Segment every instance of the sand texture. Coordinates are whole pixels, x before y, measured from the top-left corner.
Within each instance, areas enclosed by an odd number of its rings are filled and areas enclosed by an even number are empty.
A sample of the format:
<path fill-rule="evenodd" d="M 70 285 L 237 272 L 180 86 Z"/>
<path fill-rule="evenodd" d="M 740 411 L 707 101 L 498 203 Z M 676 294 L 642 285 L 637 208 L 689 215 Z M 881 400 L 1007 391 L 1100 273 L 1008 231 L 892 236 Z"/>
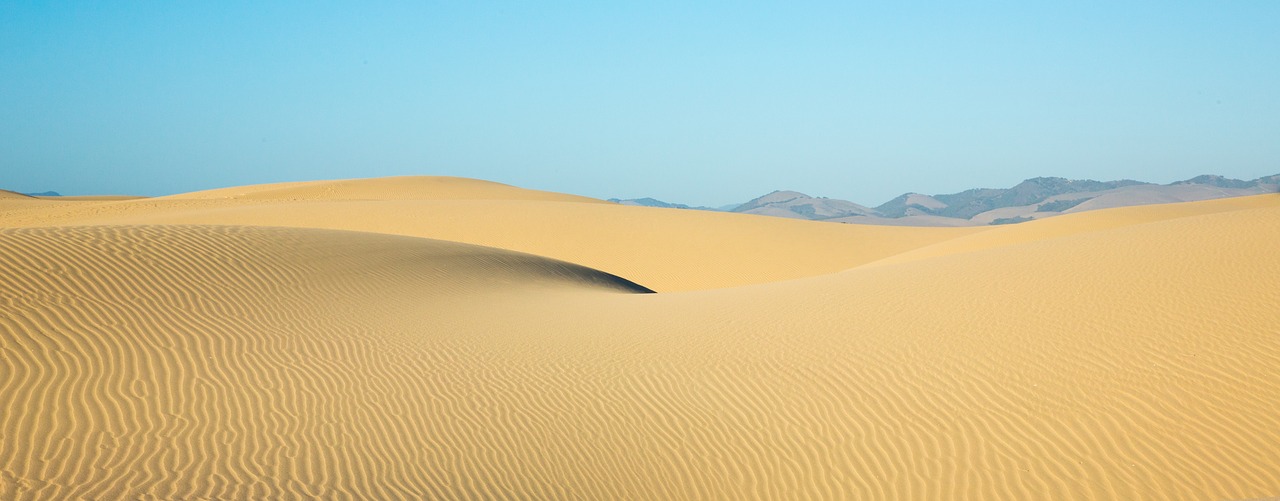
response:
<path fill-rule="evenodd" d="M 0 499 L 426 498 L 431 499 L 1246 499 L 1280 495 L 1280 271 L 1280 195 L 1098 210 L 1009 226 L 966 228 L 880 227 L 635 207 L 453 178 L 397 178 L 237 188 L 157 199 L 54 201 L 10 196 L 0 213 Z"/>

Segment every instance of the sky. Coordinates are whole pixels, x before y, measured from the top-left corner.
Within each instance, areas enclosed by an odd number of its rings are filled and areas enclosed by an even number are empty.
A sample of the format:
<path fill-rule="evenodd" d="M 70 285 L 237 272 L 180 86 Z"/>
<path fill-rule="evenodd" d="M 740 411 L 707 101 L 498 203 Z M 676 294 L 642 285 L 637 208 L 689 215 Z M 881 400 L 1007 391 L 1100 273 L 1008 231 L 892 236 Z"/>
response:
<path fill-rule="evenodd" d="M 430 2 L 0 2 L 0 189 L 81 194 L 161 195 L 244 184 L 416 174 L 473 177 L 526 187 L 606 198 L 650 197 L 697 205 L 725 205 L 782 189 L 876 205 L 905 192 L 946 193 L 977 187 L 1007 187 L 1034 176 L 1170 182 L 1206 173 L 1249 179 L 1280 172 L 1280 1 L 1218 0 L 1166 2 Z"/>

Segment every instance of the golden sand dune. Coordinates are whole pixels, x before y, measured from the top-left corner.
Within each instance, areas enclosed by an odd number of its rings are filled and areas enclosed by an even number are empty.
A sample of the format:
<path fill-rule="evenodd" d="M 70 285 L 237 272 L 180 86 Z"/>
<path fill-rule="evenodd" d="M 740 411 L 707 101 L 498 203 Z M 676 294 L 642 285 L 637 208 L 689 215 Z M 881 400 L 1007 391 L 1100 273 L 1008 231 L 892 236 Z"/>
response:
<path fill-rule="evenodd" d="M 34 197 L 42 200 L 46 200 L 66 202 L 100 202 L 121 201 L 145 199 L 150 197 L 127 195 L 102 195 L 72 196 L 60 195 L 58 196 L 44 196 Z"/>
<path fill-rule="evenodd" d="M 280 497 L 594 499 L 1228 499 L 1280 494 L 1280 290 L 1274 248 L 1280 237 L 1280 195 L 1237 200 L 1238 205 L 1188 204 L 1145 207 L 1143 214 L 1094 212 L 1062 229 L 1042 226 L 1067 217 L 1001 228 L 985 241 L 810 278 L 724 289 L 654 294 L 614 275 L 530 255 L 423 239 L 312 229 L 186 225 L 54 227 L 0 230 L 0 363 L 7 376 L 0 383 L 0 429 L 0 499 Z M 624 214 L 657 225 L 735 224 L 689 212 L 642 209 L 577 216 L 586 223 Z M 569 240 L 598 227 L 564 224 L 542 228 Z M 476 216 L 481 233 L 503 226 Z M 577 209 L 610 205 L 559 203 Z"/>
<path fill-rule="evenodd" d="M 353 495 L 359 497 L 437 493 L 462 476 L 443 476 L 451 466 L 438 460 L 455 454 L 441 446 L 468 447 L 469 438 L 437 436 L 444 430 L 425 427 L 467 417 L 473 395 L 455 366 L 502 354 L 467 351 L 486 333 L 461 329 L 459 312 L 501 316 L 496 296 L 544 297 L 564 291 L 645 292 L 630 282 L 575 265 L 504 251 L 422 239 L 306 230 L 175 226 L 171 227 L 97 227 L 0 230 L 0 297 L 5 377 L 0 380 L 0 472 L 4 499 L 101 499 L 151 496 L 170 499 Z"/>
<path fill-rule="evenodd" d="M 489 181 L 443 176 L 401 176 L 380 178 L 280 183 L 217 189 L 170 196 L 165 198 L 179 199 L 302 200 L 534 200 L 587 203 L 609 203 L 601 200 L 574 195 L 526 189 Z"/>
<path fill-rule="evenodd" d="M 81 196 L 32 196 L 20 193 L 4 190 L 0 190 L 0 201 L 30 202 L 35 201 L 72 202 L 86 201 L 97 202 L 112 201 L 135 200 L 145 198 L 145 197 L 122 195 L 103 195 Z M 19 207 L 17 204 L 11 207 Z"/>
<path fill-rule="evenodd" d="M 19 209 L 29 207 L 33 204 L 29 202 L 38 201 L 36 198 L 23 194 L 5 190 L 0 190 L 0 214 L 7 210 Z"/>
<path fill-rule="evenodd" d="M 737 286 L 833 273 L 912 249 L 976 231 L 970 228 L 905 228 L 834 224 L 699 211 L 624 206 L 566 195 L 554 195 L 480 181 L 427 177 L 295 183 L 234 188 L 161 198 L 99 204 L 79 203 L 0 212 L 0 225 L 25 226 L 105 224 L 200 224 L 282 226 L 351 230 L 433 238 L 509 249 L 569 261 L 624 276 L 662 292 Z M 265 197 L 288 192 L 285 198 Z M 232 198 L 243 194 L 250 199 Z"/>
<path fill-rule="evenodd" d="M 47 213 L 50 203 L 40 199 L 12 192 L 0 191 L 0 227 L 12 226 L 11 222 L 22 219 L 21 214 L 32 213 L 40 214 Z M 37 216 L 33 221 L 39 221 L 45 218 Z"/>

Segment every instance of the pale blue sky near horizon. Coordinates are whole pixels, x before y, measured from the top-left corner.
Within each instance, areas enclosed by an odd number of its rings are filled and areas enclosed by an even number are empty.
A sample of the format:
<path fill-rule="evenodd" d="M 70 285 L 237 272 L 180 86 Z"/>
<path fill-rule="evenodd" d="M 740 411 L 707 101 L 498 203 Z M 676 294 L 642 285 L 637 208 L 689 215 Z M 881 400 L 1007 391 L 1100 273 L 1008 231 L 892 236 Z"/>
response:
<path fill-rule="evenodd" d="M 651 197 L 688 204 L 723 205 L 784 188 L 876 206 L 904 192 L 947 193 L 975 187 L 1005 187 L 1035 176 L 1168 182 L 1208 173 L 1248 179 L 1280 172 L 1280 1 L 1174 2 L 349 2 L 3 2 L 0 12 L 0 189 L 86 194 L 160 195 L 243 184 L 413 174 L 462 176 L 603 198 Z"/>

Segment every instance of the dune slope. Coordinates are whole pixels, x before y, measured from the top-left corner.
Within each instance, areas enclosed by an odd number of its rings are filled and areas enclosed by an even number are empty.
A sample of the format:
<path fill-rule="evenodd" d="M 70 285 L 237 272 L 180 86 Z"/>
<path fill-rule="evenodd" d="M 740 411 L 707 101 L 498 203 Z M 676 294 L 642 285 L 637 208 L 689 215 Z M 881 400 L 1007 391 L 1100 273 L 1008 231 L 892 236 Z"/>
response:
<path fill-rule="evenodd" d="M 4 190 L 0 190 L 0 211 L 28 207 L 32 206 L 31 202 L 38 202 L 38 199 L 20 193 Z"/>
<path fill-rule="evenodd" d="M 406 353 L 405 346 L 431 346 L 455 334 L 449 322 L 484 311 L 466 307 L 478 297 L 542 296 L 586 290 L 631 293 L 648 291 L 623 279 L 567 263 L 492 249 L 408 238 L 310 230 L 170 226 L 0 230 L 0 327 L 4 377 L 0 382 L 0 465 L 5 499 L 100 498 L 208 498 L 337 495 L 427 495 L 453 479 L 428 477 L 444 465 L 432 465 L 432 422 L 399 406 L 398 399 L 466 397 L 464 388 L 438 384 L 430 378 L 447 377 L 458 353 L 429 349 Z"/>

